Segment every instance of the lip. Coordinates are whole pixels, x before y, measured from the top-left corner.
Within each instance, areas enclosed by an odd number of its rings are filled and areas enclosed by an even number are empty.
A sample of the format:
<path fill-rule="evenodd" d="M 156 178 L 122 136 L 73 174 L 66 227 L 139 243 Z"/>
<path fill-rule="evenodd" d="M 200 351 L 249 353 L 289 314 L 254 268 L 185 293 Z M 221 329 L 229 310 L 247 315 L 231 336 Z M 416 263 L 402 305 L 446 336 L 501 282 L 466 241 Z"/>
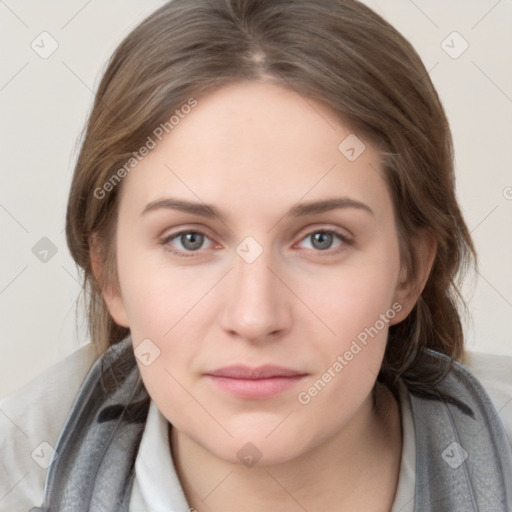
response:
<path fill-rule="evenodd" d="M 216 386 L 229 393 L 241 398 L 252 399 L 266 399 L 277 395 L 292 387 L 309 374 L 288 368 L 271 365 L 267 365 L 256 367 L 251 367 L 243 365 L 236 365 L 222 368 L 209 372 L 204 375 L 211 380 Z"/>

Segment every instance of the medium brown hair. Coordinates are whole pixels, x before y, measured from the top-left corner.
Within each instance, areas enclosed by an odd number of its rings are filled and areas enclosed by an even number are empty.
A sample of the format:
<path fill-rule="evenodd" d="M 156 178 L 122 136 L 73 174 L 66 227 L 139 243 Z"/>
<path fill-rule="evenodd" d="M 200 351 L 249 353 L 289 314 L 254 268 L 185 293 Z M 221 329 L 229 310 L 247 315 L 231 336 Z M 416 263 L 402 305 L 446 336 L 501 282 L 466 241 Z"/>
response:
<path fill-rule="evenodd" d="M 391 381 L 403 374 L 422 386 L 432 377 L 418 371 L 427 347 L 459 360 L 463 353 L 463 330 L 458 305 L 463 304 L 456 281 L 472 259 L 476 265 L 476 252 L 456 199 L 452 140 L 447 118 L 432 82 L 416 51 L 394 28 L 369 8 L 354 0 L 172 0 L 151 15 L 128 35 L 113 54 L 100 84 L 86 128 L 71 187 L 66 220 L 67 241 L 74 260 L 82 270 L 87 303 L 90 334 L 99 354 L 129 334 L 129 330 L 114 323 L 102 298 L 101 286 L 118 287 L 115 264 L 115 235 L 121 182 L 100 199 L 94 194 L 142 147 L 157 125 L 192 97 L 200 99 L 202 93 L 242 79 L 273 82 L 327 106 L 346 124 L 381 150 L 381 168 L 392 195 L 402 258 L 414 272 L 413 237 L 423 228 L 435 234 L 437 250 L 430 276 L 416 305 L 405 321 L 391 327 L 380 377 Z M 90 260 L 90 243 L 94 238 L 101 250 L 104 263 L 102 283 L 95 281 Z"/>

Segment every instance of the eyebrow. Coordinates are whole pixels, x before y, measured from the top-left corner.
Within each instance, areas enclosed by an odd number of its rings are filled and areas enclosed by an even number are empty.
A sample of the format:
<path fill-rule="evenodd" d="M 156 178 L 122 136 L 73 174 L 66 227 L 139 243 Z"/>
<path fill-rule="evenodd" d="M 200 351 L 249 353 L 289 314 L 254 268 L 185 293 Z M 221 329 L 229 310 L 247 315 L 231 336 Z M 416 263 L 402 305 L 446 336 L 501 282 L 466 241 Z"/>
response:
<path fill-rule="evenodd" d="M 342 209 L 351 208 L 365 211 L 374 216 L 375 215 L 372 209 L 364 203 L 354 199 L 345 197 L 333 198 L 311 202 L 295 204 L 285 215 L 285 217 L 299 217 L 327 212 L 336 209 Z M 193 202 L 175 198 L 165 198 L 149 202 L 142 211 L 141 216 L 149 212 L 162 209 L 169 209 L 197 215 L 207 218 L 212 218 L 216 217 L 222 221 L 226 221 L 226 215 L 213 205 L 199 202 Z"/>

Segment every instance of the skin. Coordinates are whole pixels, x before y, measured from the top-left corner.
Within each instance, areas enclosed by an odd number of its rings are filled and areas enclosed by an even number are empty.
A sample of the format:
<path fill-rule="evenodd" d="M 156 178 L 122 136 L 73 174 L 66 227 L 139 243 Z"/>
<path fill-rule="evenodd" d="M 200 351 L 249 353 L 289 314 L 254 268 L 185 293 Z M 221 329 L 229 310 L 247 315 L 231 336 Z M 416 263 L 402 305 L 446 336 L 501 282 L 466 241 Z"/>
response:
<path fill-rule="evenodd" d="M 388 511 L 393 503 L 399 472 L 402 441 L 398 403 L 384 386 L 377 386 L 377 408 L 372 405 L 372 391 L 384 354 L 389 326 L 407 317 L 425 283 L 436 251 L 432 238 L 417 236 L 418 272 L 414 278 L 401 263 L 391 196 L 380 172 L 378 151 L 366 140 L 366 150 L 352 163 L 337 148 L 351 132 L 327 107 L 279 86 L 261 82 L 238 82 L 198 98 L 198 104 L 123 181 L 116 237 L 119 287 L 104 286 L 104 298 L 115 321 L 131 330 L 134 348 L 148 338 L 161 353 L 148 367 L 137 361 L 147 391 L 171 425 L 170 440 L 174 462 L 190 505 L 200 512 L 212 511 L 335 510 Z M 301 371 L 307 375 L 291 388 L 274 397 L 261 400 L 238 398 L 215 386 L 203 373 L 233 364 L 259 365 L 274 364 Z M 402 308 L 306 406 L 296 398 L 326 372 L 362 332 L 396 304 Z M 286 216 L 293 205 L 343 196 L 364 203 L 370 209 L 346 207 L 300 217 Z M 148 204 L 169 197 L 216 206 L 226 217 L 222 220 L 162 207 L 142 213 Z M 247 236 L 253 237 L 264 251 L 251 263 L 246 262 L 235 250 Z M 242 464 L 236 453 L 251 442 L 262 456 L 252 468 Z M 336 229 L 344 238 L 333 237 L 327 249 L 319 248 L 312 234 Z M 175 233 L 198 230 L 206 235 L 195 245 Z M 91 255 L 97 277 L 101 282 L 101 259 L 93 247 Z M 181 257 L 170 249 L 187 253 Z"/>

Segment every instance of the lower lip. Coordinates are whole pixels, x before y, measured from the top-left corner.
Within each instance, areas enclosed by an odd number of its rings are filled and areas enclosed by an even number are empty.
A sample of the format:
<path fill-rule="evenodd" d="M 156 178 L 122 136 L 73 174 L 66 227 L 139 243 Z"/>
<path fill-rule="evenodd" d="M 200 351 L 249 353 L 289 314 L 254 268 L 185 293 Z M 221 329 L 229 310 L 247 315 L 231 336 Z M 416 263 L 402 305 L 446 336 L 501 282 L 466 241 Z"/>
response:
<path fill-rule="evenodd" d="M 241 398 L 254 399 L 265 399 L 273 397 L 289 389 L 295 385 L 305 377 L 304 375 L 291 376 L 287 377 L 277 377 L 258 379 L 244 379 L 220 377 L 208 375 L 209 379 L 217 386 L 230 393 Z"/>

